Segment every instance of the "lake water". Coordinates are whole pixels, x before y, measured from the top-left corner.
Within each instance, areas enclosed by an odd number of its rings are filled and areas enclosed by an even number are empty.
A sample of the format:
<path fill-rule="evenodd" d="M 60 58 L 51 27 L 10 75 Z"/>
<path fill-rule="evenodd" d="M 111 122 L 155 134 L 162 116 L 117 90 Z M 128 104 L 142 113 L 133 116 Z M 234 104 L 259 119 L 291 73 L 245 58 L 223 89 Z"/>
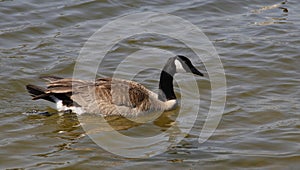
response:
<path fill-rule="evenodd" d="M 226 169 L 298 169 L 300 165 L 300 55 L 300 35 L 299 2 L 295 0 L 251 0 L 171 1 L 90 1 L 40 1 L 30 0 L 24 1 L 0 0 L 0 91 L 0 129 L 1 133 L 0 144 L 0 169 L 20 168 L 21 169 L 140 169 L 141 167 L 149 169 Z M 42 75 L 55 75 L 65 77 L 72 77 L 77 58 L 86 41 L 99 29 L 106 24 L 128 14 L 151 11 L 171 14 L 191 22 L 203 31 L 217 50 L 225 71 L 227 86 L 227 93 L 225 109 L 221 120 L 212 136 L 205 143 L 199 143 L 198 139 L 210 102 L 211 83 L 209 77 L 197 79 L 201 100 L 197 119 L 193 127 L 181 142 L 173 144 L 167 151 L 153 157 L 138 159 L 126 158 L 110 153 L 94 143 L 80 125 L 76 115 L 70 114 L 48 116 L 44 115 L 26 114 L 35 110 L 56 113 L 51 104 L 45 101 L 32 101 L 25 88 L 26 84 L 44 85 L 42 81 L 37 78 Z M 166 50 L 191 57 L 197 68 L 206 72 L 203 63 L 186 47 L 177 41 L 156 35 L 135 35 L 114 46 L 106 62 L 99 69 L 99 76 L 112 76 L 112 72 L 121 61 L 123 56 L 127 56 L 138 48 L 148 47 Z M 136 137 L 141 136 L 150 136 L 166 130 L 176 124 L 176 114 L 177 110 L 165 113 L 156 120 L 146 124 L 138 124 L 117 118 L 109 123 L 122 133 Z M 139 72 L 133 79 L 156 91 L 159 75 L 158 70 L 152 69 Z M 143 62 L 164 62 L 170 56 L 154 61 L 150 55 L 140 56 Z M 138 67 L 136 63 L 129 62 L 127 66 L 129 70 Z M 185 80 L 179 78 L 178 82 Z"/>

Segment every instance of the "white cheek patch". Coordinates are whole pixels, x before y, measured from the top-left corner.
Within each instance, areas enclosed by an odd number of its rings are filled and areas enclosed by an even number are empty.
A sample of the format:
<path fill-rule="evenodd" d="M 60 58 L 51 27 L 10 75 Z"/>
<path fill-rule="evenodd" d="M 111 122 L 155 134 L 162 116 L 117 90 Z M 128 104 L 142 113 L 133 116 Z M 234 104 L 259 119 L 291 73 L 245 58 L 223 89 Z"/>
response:
<path fill-rule="evenodd" d="M 181 62 L 176 59 L 175 60 L 176 72 L 179 73 L 186 73 L 186 71 L 183 67 Z"/>

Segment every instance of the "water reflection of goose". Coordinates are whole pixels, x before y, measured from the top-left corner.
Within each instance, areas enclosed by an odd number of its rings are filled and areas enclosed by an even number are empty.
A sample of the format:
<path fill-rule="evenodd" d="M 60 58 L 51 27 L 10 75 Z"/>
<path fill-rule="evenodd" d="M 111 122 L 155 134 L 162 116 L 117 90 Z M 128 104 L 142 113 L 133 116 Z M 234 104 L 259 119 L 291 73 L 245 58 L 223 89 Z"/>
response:
<path fill-rule="evenodd" d="M 196 69 L 188 58 L 184 56 L 176 56 L 170 58 L 165 65 L 160 76 L 159 88 L 160 90 L 158 94 L 155 93 L 147 89 L 142 85 L 136 82 L 121 79 L 101 78 L 93 82 L 67 78 L 63 78 L 52 76 L 45 76 L 41 78 L 48 81 L 47 89 L 33 85 L 27 85 L 26 87 L 29 93 L 33 96 L 33 100 L 42 99 L 56 103 L 58 111 L 63 111 L 70 110 L 78 114 L 86 113 L 100 113 L 104 115 L 138 116 L 153 112 L 165 111 L 175 109 L 177 102 L 173 87 L 173 77 L 175 73 L 184 72 L 189 72 L 200 76 L 204 75 Z"/>

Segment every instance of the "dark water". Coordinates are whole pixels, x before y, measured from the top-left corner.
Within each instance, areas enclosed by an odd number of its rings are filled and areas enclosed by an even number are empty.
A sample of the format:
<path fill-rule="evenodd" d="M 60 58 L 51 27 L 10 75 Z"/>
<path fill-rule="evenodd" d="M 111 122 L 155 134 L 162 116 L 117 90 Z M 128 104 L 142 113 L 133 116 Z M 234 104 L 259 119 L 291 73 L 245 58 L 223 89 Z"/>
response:
<path fill-rule="evenodd" d="M 0 148 L 0 168 L 49 169 L 59 168 L 72 169 L 91 169 L 95 168 L 118 169 L 138 169 L 142 167 L 156 169 L 166 168 L 171 169 L 239 169 L 243 168 L 256 169 L 298 169 L 300 158 L 300 100 L 299 53 L 300 39 L 299 2 L 295 0 L 282 1 L 278 0 L 255 0 L 191 1 L 185 2 L 161 1 L 55 1 L 11 1 L 1 0 L 0 5 L 0 79 L 0 112 L 0 129 L 1 133 Z M 40 115 L 26 115 L 22 113 L 34 110 L 46 111 L 54 113 L 53 106 L 43 101 L 32 101 L 23 86 L 29 83 L 42 85 L 38 75 L 57 75 L 71 78 L 80 49 L 92 34 L 107 23 L 125 14 L 148 11 L 169 13 L 188 20 L 203 30 L 217 50 L 224 66 L 227 82 L 227 98 L 226 107 L 220 123 L 212 137 L 204 143 L 198 143 L 198 136 L 203 124 L 200 116 L 192 130 L 182 141 L 164 153 L 152 158 L 142 159 L 132 159 L 119 157 L 104 150 L 94 143 L 80 126 L 76 116 L 72 114 L 46 116 Z M 129 42 L 123 42 L 123 47 L 116 50 L 116 55 L 127 55 L 134 46 L 151 46 L 183 53 L 184 49 L 177 42 L 158 40 L 150 36 L 141 36 Z M 172 120 L 172 114 L 166 114 L 151 125 L 145 125 L 140 131 L 141 135 L 148 131 L 147 128 L 154 127 L 163 130 L 169 127 Z M 206 104 L 210 102 L 209 96 L 210 86 L 208 79 L 199 80 L 199 86 L 202 97 L 201 113 L 207 111 Z M 151 88 L 155 88 L 153 77 L 158 78 L 154 69 L 136 76 L 136 81 L 141 82 Z M 126 133 L 132 133 L 132 129 L 121 121 L 115 124 Z M 111 67 L 119 59 L 112 59 L 101 75 L 110 75 Z M 199 61 L 197 67 L 203 67 Z"/>

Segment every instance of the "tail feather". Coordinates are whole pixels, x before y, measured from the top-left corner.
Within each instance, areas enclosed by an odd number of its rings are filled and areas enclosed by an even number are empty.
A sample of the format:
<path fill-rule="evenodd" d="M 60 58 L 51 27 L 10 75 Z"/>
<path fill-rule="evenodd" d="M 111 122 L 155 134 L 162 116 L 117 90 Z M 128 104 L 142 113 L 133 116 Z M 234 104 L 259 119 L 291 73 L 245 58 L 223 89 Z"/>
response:
<path fill-rule="evenodd" d="M 50 97 L 50 95 L 45 92 L 47 90 L 41 87 L 29 84 L 30 85 L 26 85 L 26 88 L 29 93 L 30 93 L 33 98 L 33 100 L 42 99 L 44 99 L 51 102 L 55 102 L 55 100 L 54 99 Z"/>
<path fill-rule="evenodd" d="M 26 86 L 27 91 L 31 94 L 33 100 L 42 99 L 52 102 L 57 103 L 61 101 L 63 105 L 68 107 L 71 106 L 79 106 L 78 104 L 71 99 L 72 91 L 72 85 L 75 84 L 83 84 L 86 82 L 79 80 L 67 79 L 55 76 L 41 76 L 40 78 L 45 80 L 48 81 L 47 86 L 47 88 L 45 88 L 30 84 Z"/>

